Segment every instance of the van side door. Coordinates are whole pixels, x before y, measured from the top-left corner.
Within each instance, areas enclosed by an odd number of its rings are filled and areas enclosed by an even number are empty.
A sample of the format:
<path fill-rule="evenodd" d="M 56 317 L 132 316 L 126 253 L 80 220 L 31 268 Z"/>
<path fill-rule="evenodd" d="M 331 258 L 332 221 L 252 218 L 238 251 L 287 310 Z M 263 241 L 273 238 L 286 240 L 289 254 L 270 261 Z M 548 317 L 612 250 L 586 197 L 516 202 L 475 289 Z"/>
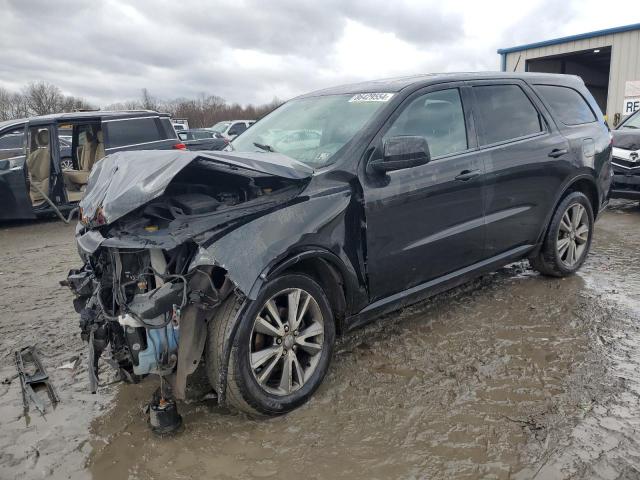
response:
<path fill-rule="evenodd" d="M 422 284 L 426 288 L 427 283 L 480 261 L 484 255 L 484 219 L 482 199 L 483 163 L 476 149 L 467 93 L 464 84 L 460 82 L 429 87 L 413 93 L 396 110 L 371 143 L 367 165 L 381 158 L 385 142 L 391 138 L 400 139 L 404 136 L 420 136 L 426 139 L 432 159 L 426 164 L 384 173 L 367 171 L 363 178 L 366 224 L 367 268 L 371 301 L 377 300 Z"/>
<path fill-rule="evenodd" d="M 558 130 L 550 114 L 525 82 L 518 80 L 488 80 L 471 82 L 474 102 L 473 112 L 478 134 L 478 142 L 486 170 L 483 196 L 486 224 L 486 245 L 488 258 L 532 248 L 536 244 L 564 180 L 572 169 L 568 141 Z"/>

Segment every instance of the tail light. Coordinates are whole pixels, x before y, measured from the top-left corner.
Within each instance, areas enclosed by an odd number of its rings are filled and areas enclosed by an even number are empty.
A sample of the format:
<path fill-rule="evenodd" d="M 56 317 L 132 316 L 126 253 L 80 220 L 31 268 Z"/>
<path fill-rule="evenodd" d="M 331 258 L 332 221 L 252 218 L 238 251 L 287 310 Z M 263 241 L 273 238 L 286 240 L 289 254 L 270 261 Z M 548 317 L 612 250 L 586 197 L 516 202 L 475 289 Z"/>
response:
<path fill-rule="evenodd" d="M 186 150 L 187 148 L 185 144 L 183 143 L 175 143 L 172 148 L 175 149 L 182 150 Z"/>

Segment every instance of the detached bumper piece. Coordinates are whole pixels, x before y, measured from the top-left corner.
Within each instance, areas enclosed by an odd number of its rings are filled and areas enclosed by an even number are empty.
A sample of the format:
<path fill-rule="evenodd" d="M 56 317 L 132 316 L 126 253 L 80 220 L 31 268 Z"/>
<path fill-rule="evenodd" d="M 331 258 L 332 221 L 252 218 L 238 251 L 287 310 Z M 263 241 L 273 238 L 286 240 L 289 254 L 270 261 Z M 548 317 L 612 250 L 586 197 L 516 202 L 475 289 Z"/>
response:
<path fill-rule="evenodd" d="M 50 382 L 48 376 L 34 347 L 30 346 L 15 352 L 15 360 L 16 366 L 21 383 L 25 418 L 27 417 L 30 407 L 31 402 L 39 412 L 44 416 L 46 408 L 45 404 L 34 388 L 40 388 L 44 387 L 48 395 L 51 405 L 54 406 L 59 402 L 59 398 L 54 388 Z"/>

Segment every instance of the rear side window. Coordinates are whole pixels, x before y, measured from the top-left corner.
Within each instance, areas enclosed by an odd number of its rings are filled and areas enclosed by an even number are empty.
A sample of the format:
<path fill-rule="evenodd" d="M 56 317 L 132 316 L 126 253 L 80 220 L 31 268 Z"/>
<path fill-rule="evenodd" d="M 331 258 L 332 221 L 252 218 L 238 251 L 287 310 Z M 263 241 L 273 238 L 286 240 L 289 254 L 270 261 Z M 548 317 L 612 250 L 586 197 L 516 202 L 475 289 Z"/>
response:
<path fill-rule="evenodd" d="M 577 125 L 596 121 L 595 115 L 582 95 L 574 89 L 567 87 L 548 85 L 536 85 L 535 89 L 548 104 L 554 116 L 566 125 Z"/>
<path fill-rule="evenodd" d="M 243 122 L 240 122 L 236 123 L 229 129 L 228 134 L 231 135 L 238 135 L 245 131 L 247 128 L 246 124 Z"/>
<path fill-rule="evenodd" d="M 160 123 L 164 131 L 164 138 L 176 138 L 176 130 L 172 124 L 169 118 L 161 118 Z M 182 125 L 180 125 L 180 129 L 184 129 Z"/>
<path fill-rule="evenodd" d="M 138 118 L 104 122 L 108 130 L 108 139 L 109 143 L 108 148 L 114 148 L 162 140 L 168 137 L 162 132 L 161 132 L 155 118 Z"/>
<path fill-rule="evenodd" d="M 476 100 L 476 114 L 480 129 L 480 145 L 487 145 L 511 140 L 538 133 L 543 130 L 539 113 L 521 88 L 516 85 L 489 85 L 473 87 Z"/>

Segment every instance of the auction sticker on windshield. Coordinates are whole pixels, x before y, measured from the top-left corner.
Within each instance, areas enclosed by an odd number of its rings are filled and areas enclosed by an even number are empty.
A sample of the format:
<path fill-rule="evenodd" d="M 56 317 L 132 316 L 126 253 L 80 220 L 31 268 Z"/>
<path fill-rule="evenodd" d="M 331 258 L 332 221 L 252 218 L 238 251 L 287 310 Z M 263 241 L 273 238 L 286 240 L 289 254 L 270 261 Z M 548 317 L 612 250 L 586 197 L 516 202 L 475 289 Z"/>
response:
<path fill-rule="evenodd" d="M 348 102 L 385 102 L 389 101 L 392 97 L 394 93 L 361 93 L 353 96 Z"/>

